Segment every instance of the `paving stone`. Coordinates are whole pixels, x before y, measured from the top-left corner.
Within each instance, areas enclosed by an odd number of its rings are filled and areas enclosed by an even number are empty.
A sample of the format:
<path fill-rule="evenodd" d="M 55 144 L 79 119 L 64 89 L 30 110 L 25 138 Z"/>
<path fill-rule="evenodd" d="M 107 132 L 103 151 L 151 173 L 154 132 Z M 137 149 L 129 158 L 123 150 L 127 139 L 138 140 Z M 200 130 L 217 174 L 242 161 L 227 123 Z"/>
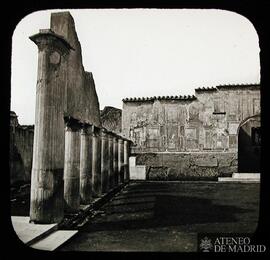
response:
<path fill-rule="evenodd" d="M 29 245 L 33 243 L 41 238 L 45 236 L 49 233 L 52 232 L 57 229 L 58 224 L 37 224 L 29 223 L 29 217 L 19 216 L 12 216 L 11 219 L 14 230 L 21 241 L 26 244 Z"/>
<path fill-rule="evenodd" d="M 36 249 L 43 250 L 52 251 L 59 247 L 61 245 L 75 235 L 78 231 L 76 230 L 60 230 L 53 232 L 53 233 L 41 240 L 33 244 L 31 247 Z"/>

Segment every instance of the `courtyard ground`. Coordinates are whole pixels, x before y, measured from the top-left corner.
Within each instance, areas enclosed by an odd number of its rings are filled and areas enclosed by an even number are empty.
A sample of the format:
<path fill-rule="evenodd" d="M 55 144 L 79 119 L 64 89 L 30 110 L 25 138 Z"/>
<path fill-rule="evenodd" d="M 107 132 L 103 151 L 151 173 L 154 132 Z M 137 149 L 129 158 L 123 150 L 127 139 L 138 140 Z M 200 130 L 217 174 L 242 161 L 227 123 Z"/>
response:
<path fill-rule="evenodd" d="M 100 209 L 101 213 L 90 222 L 86 223 L 76 236 L 58 249 L 60 251 L 145 251 L 184 252 L 197 251 L 197 233 L 253 233 L 256 229 L 258 219 L 259 203 L 259 183 L 229 183 L 207 182 L 132 182 Z"/>

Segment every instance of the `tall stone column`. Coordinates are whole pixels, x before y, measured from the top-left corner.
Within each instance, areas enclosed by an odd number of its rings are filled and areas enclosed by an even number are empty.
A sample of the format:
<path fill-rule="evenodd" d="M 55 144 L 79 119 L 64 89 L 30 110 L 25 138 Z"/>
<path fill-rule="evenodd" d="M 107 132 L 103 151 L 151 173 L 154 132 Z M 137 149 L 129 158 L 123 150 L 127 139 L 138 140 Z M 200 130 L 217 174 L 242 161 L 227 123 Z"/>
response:
<path fill-rule="evenodd" d="M 122 183 L 124 182 L 124 145 L 123 140 L 124 139 L 120 138 L 118 140 L 118 166 L 119 178 L 119 182 Z"/>
<path fill-rule="evenodd" d="M 65 153 L 64 176 L 64 188 L 65 212 L 75 212 L 79 210 L 80 202 L 80 134 L 81 126 L 77 120 L 70 118 L 66 121 L 65 142 Z"/>
<path fill-rule="evenodd" d="M 100 129 L 96 127 L 93 127 L 92 146 L 92 196 L 94 197 L 98 197 L 102 195 L 101 182 L 101 144 L 100 133 Z"/>
<path fill-rule="evenodd" d="M 109 186 L 108 175 L 108 141 L 107 132 L 104 128 L 102 129 L 101 130 L 101 183 L 102 193 L 106 193 L 109 189 L 108 184 Z"/>
<path fill-rule="evenodd" d="M 64 153 L 65 125 L 63 116 L 64 104 L 64 99 L 66 84 L 67 59 L 70 49 L 72 48 L 66 40 L 49 30 L 40 30 L 40 33 L 29 37 L 38 47 L 38 75 L 36 91 L 35 126 L 34 133 L 33 156 L 31 179 L 30 222 L 47 224 L 60 222 L 64 217 L 63 189 Z"/>
<path fill-rule="evenodd" d="M 80 161 L 80 199 L 82 204 L 88 204 L 91 202 L 92 198 L 92 126 L 90 125 L 84 125 L 81 131 L 81 140 Z"/>
<path fill-rule="evenodd" d="M 108 171 L 109 187 L 109 189 L 112 189 L 114 186 L 114 181 L 115 183 L 114 176 L 113 159 L 113 137 L 111 133 L 109 133 L 108 136 L 108 162 L 109 160 Z"/>
<path fill-rule="evenodd" d="M 118 139 L 115 135 L 113 138 L 113 167 L 114 171 L 113 169 L 114 181 L 114 185 L 117 186 L 119 182 L 119 179 L 118 174 L 119 176 L 118 167 Z"/>
<path fill-rule="evenodd" d="M 130 146 L 130 141 L 126 140 L 124 140 L 124 179 L 125 181 L 129 181 L 130 177 L 129 174 L 129 155 L 130 151 L 129 144 Z"/>

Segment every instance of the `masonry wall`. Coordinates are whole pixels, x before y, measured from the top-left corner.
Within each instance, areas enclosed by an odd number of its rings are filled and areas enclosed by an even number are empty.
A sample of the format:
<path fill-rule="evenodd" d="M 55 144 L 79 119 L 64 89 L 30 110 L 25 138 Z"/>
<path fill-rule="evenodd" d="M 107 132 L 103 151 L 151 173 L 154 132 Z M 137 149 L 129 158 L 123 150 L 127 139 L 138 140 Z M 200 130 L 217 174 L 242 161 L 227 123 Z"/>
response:
<path fill-rule="evenodd" d="M 34 131 L 32 126 L 19 126 L 21 125 L 13 126 L 11 124 L 10 131 L 10 149 L 9 153 L 10 167 L 10 181 L 11 185 L 21 182 L 30 182 L 31 177 L 32 159 L 33 151 L 33 147 Z"/>
<path fill-rule="evenodd" d="M 146 165 L 150 171 L 147 176 L 151 179 L 160 179 L 158 178 L 177 179 L 189 176 L 221 176 L 230 174 L 237 171 L 238 131 L 241 122 L 251 116 L 260 114 L 260 90 L 259 85 L 227 85 L 214 88 L 202 89 L 195 90 L 195 97 L 190 98 L 174 97 L 156 97 L 145 100 L 137 100 L 123 99 L 122 124 L 123 135 L 131 139 L 134 143 L 132 150 L 133 155 L 137 155 L 137 163 Z M 203 167 L 200 163 L 204 161 L 208 162 Z"/>
<path fill-rule="evenodd" d="M 233 172 L 237 172 L 237 153 L 231 152 L 222 152 L 224 153 L 216 152 L 183 152 L 177 153 L 171 152 L 173 153 L 143 153 L 133 154 L 133 156 L 136 155 L 136 165 L 146 165 L 146 178 L 149 180 L 189 180 L 208 179 L 215 180 L 220 177 L 230 176 Z"/>
<path fill-rule="evenodd" d="M 196 92 L 196 99 L 192 100 L 184 99 L 179 100 L 170 98 L 156 99 L 149 101 L 123 101 L 122 124 L 122 129 L 124 136 L 132 139 L 135 144 L 133 148 L 133 152 L 160 152 L 169 151 L 173 152 L 196 151 L 237 151 L 237 131 L 240 124 L 246 118 L 260 113 L 260 92 L 258 86 L 243 86 L 227 87 Z"/>
<path fill-rule="evenodd" d="M 66 116 L 70 116 L 79 120 L 93 124 L 99 127 L 101 126 L 99 104 L 98 98 L 95 87 L 93 76 L 91 72 L 86 72 L 83 67 L 81 47 L 75 28 L 75 24 L 73 19 L 69 12 L 51 13 L 51 30 L 58 35 L 63 36 L 72 47 L 73 48 L 68 55 L 65 69 L 66 77 L 65 95 L 64 109 L 63 114 Z"/>
<path fill-rule="evenodd" d="M 113 132 L 117 134 L 121 134 L 122 130 L 122 110 L 114 107 L 109 106 L 105 106 L 103 110 L 101 112 L 101 118 L 102 126 L 108 130 Z"/>

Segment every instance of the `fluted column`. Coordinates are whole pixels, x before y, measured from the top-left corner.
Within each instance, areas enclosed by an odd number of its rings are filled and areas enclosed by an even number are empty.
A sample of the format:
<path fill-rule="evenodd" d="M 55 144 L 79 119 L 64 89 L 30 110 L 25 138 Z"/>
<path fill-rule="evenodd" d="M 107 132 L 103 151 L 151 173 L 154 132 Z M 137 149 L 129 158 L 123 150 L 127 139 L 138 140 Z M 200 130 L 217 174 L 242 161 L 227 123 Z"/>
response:
<path fill-rule="evenodd" d="M 87 204 L 91 202 L 92 196 L 92 126 L 90 125 L 84 125 L 81 131 L 81 140 L 80 161 L 80 195 L 81 203 L 83 204 Z"/>
<path fill-rule="evenodd" d="M 119 182 L 122 183 L 124 182 L 124 145 L 123 140 L 124 139 L 120 138 L 118 140 L 118 166 L 119 178 Z"/>
<path fill-rule="evenodd" d="M 65 212 L 75 212 L 79 210 L 80 202 L 80 134 L 81 126 L 77 120 L 73 119 L 69 119 L 66 123 L 65 140 L 65 153 L 64 176 L 64 188 Z"/>
<path fill-rule="evenodd" d="M 119 176 L 118 167 L 118 139 L 115 135 L 113 138 L 113 167 L 114 171 L 113 169 L 114 181 L 114 185 L 117 186 L 119 182 L 118 178 L 119 180 L 118 174 Z"/>
<path fill-rule="evenodd" d="M 129 181 L 130 178 L 129 173 L 129 156 L 130 150 L 129 145 L 130 147 L 130 141 L 126 140 L 124 140 L 124 181 Z"/>
<path fill-rule="evenodd" d="M 113 158 L 113 137 L 111 133 L 109 133 L 108 136 L 108 167 L 108 173 L 109 185 L 109 189 L 112 189 L 114 186 L 114 181 L 115 183 L 114 177 Z"/>
<path fill-rule="evenodd" d="M 108 172 L 108 141 L 107 132 L 105 129 L 101 129 L 101 181 L 102 193 L 106 193 L 109 189 Z"/>
<path fill-rule="evenodd" d="M 100 129 L 96 127 L 93 127 L 92 147 L 92 196 L 94 197 L 98 197 L 102 195 L 101 182 L 101 144 L 100 133 Z"/>
<path fill-rule="evenodd" d="M 35 123 L 33 151 L 33 160 L 31 178 L 30 220 L 31 222 L 40 223 L 51 223 L 60 222 L 63 218 L 64 214 L 63 205 L 63 181 L 64 159 L 64 148 L 65 126 L 63 116 L 66 75 L 67 58 L 71 47 L 68 42 L 61 37 L 49 30 L 40 30 L 40 33 L 29 37 L 38 47 L 38 76 L 36 90 Z"/>

